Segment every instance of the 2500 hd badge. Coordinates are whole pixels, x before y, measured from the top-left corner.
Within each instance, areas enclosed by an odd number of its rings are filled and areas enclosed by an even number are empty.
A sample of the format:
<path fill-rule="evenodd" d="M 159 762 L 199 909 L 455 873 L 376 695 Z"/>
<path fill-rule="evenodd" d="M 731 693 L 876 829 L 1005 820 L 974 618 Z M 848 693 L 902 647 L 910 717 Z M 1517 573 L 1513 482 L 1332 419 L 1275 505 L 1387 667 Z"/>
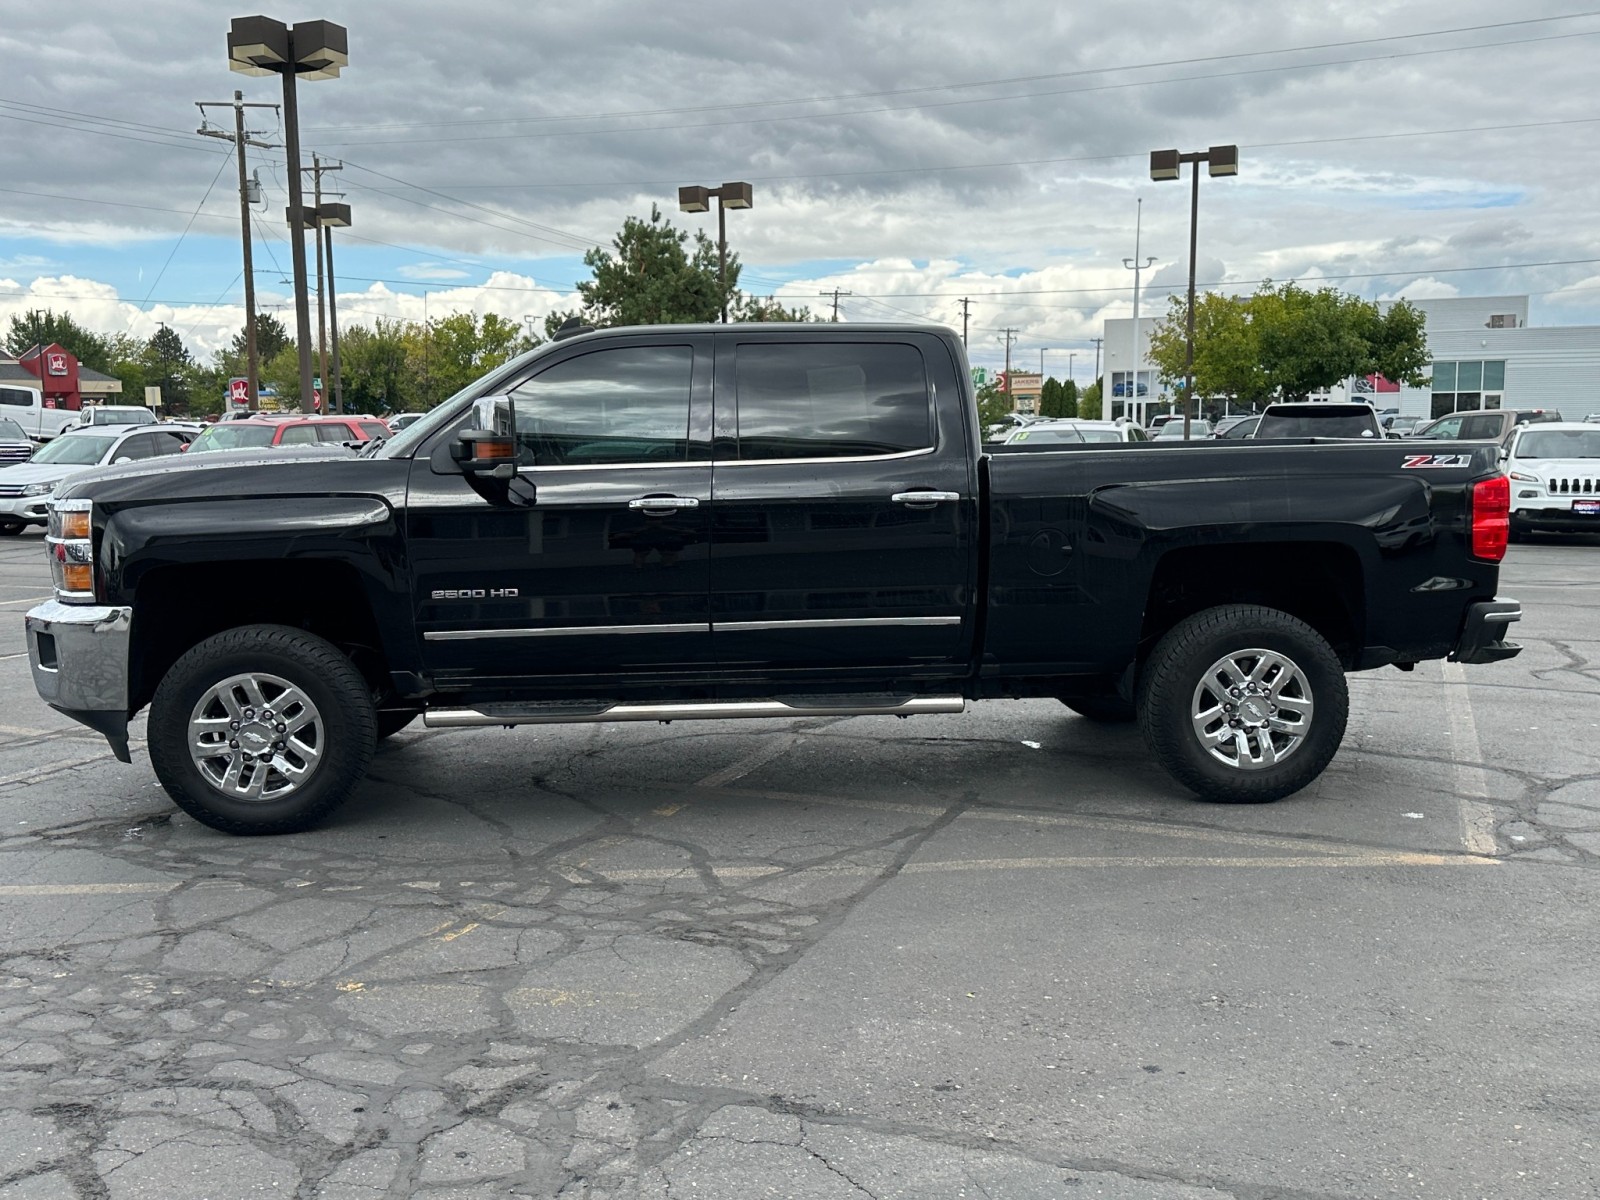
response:
<path fill-rule="evenodd" d="M 519 588 L 472 588 L 470 589 L 436 589 L 431 591 L 431 600 L 501 598 L 518 598 Z"/>

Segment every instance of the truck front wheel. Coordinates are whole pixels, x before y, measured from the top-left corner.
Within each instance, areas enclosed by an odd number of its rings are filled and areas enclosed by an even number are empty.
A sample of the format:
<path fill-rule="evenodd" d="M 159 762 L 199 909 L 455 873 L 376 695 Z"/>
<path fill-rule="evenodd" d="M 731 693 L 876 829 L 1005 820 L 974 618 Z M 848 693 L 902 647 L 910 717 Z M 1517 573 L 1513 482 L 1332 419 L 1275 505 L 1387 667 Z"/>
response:
<path fill-rule="evenodd" d="M 158 778 L 177 805 L 198 821 L 224 832 L 249 835 L 298 832 L 312 827 L 343 801 L 368 768 L 378 737 L 369 683 L 342 652 L 320 637 L 286 626 L 251 624 L 207 638 L 183 655 L 164 676 L 150 704 L 148 748 Z"/>
<path fill-rule="evenodd" d="M 1348 693 L 1342 665 L 1328 642 L 1307 624 L 1279 610 L 1251 605 L 1228 605 L 1205 610 L 1182 621 L 1161 639 L 1144 667 L 1139 690 L 1139 721 L 1154 758 L 1176 779 L 1208 801 L 1267 803 L 1299 791 L 1320 775 L 1342 742 L 1348 715 Z"/>

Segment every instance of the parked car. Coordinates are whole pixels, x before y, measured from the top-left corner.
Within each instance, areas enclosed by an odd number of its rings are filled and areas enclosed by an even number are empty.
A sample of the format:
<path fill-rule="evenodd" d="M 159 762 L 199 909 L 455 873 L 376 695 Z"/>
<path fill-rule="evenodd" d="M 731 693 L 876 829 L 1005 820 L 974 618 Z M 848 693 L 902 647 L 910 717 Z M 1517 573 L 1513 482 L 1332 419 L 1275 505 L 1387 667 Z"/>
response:
<path fill-rule="evenodd" d="M 1150 440 L 1144 429 L 1135 423 L 1124 421 L 1075 420 L 1070 422 L 1086 443 L 1145 442 Z"/>
<path fill-rule="evenodd" d="M 1252 436 L 1256 440 L 1316 438 L 1363 439 L 1383 440 L 1385 435 L 1372 405 L 1363 402 L 1303 401 L 1268 404 Z"/>
<path fill-rule="evenodd" d="M 280 419 L 262 418 L 231 421 L 208 426 L 192 444 L 190 453 L 297 445 L 336 444 L 353 446 L 390 436 L 389 428 L 379 420 L 338 417 L 289 417 Z"/>
<path fill-rule="evenodd" d="M 1124 396 L 1129 394 L 1129 385 L 1125 382 L 1114 384 L 1112 394 L 1119 397 Z M 1148 384 L 1143 382 L 1136 383 L 1136 396 L 1144 396 L 1148 394 Z"/>
<path fill-rule="evenodd" d="M 6 418 L 0 418 L 0 467 L 6 467 L 27 461 L 37 447 L 16 421 Z"/>
<path fill-rule="evenodd" d="M 1423 418 L 1396 416 L 1392 416 L 1384 419 L 1382 423 L 1385 430 L 1391 437 L 1405 437 L 1423 423 Z"/>
<path fill-rule="evenodd" d="M 47 521 L 46 501 L 54 488 L 63 481 L 102 465 L 133 462 L 179 454 L 196 435 L 192 428 L 125 426 L 105 426 L 66 431 L 35 451 L 29 461 L 5 469 L 0 475 L 0 535 L 16 535 L 28 524 L 44 525 Z"/>
<path fill-rule="evenodd" d="M 146 407 L 140 406 L 97 405 L 86 405 L 79 411 L 77 424 L 66 428 L 85 428 L 126 425 L 148 425 L 158 423 L 156 414 Z"/>
<path fill-rule="evenodd" d="M 1220 439 L 1237 440 L 1251 438 L 1260 420 L 1260 414 L 1242 414 L 1223 418 L 1214 425 L 1211 437 Z"/>
<path fill-rule="evenodd" d="M 198 457 L 162 474 L 115 468 L 63 484 L 50 504 L 53 597 L 25 618 L 32 677 L 43 700 L 106 737 L 119 760 L 131 762 L 128 721 L 146 705 L 149 760 L 170 797 L 200 822 L 240 835 L 312 828 L 353 791 L 382 739 L 419 718 L 431 727 L 959 712 L 989 697 L 1053 696 L 1094 720 L 1139 720 L 1152 759 L 1201 797 L 1266 803 L 1315 781 L 1340 747 L 1348 716 L 1347 672 L 1446 658 L 1488 664 L 1519 653 L 1504 637 L 1520 606 L 1496 596 L 1506 533 L 1506 482 L 1490 445 L 1434 457 L 1391 445 L 1142 445 L 978 448 L 971 373 L 958 333 L 921 324 L 614 326 L 554 340 L 503 365 L 359 459 L 325 448 Z M 463 766 L 446 786 L 463 792 L 512 767 L 514 749 L 497 747 L 491 759 Z M 1429 535 L 1404 539 L 1412 519 Z"/>
<path fill-rule="evenodd" d="M 80 418 L 80 411 L 46 405 L 39 388 L 15 384 L 0 385 L 0 415 L 12 420 L 22 427 L 26 436 L 36 441 L 44 441 L 57 437 L 65 428 L 76 427 Z"/>
<path fill-rule="evenodd" d="M 1500 409 L 1494 410 L 1457 412 L 1442 416 L 1411 432 L 1410 437 L 1442 440 L 1495 441 L 1504 445 L 1518 427 L 1525 424 L 1553 423 L 1562 421 L 1562 414 L 1556 410 L 1530 409 Z"/>
<path fill-rule="evenodd" d="M 1587 422 L 1525 422 L 1515 427 L 1506 445 L 1503 464 L 1511 482 L 1510 536 L 1515 542 L 1532 533 L 1544 531 L 1600 533 L 1600 428 Z"/>
<path fill-rule="evenodd" d="M 419 420 L 427 414 L 421 412 L 403 412 L 386 419 L 386 423 L 392 432 L 398 432 Z"/>
<path fill-rule="evenodd" d="M 1155 441 L 1185 441 L 1185 422 L 1180 414 L 1176 419 L 1170 420 L 1162 424 L 1150 438 Z M 1189 440 L 1209 439 L 1213 430 L 1210 421 L 1200 418 L 1190 418 L 1188 430 Z"/>
<path fill-rule="evenodd" d="M 1066 443 L 1083 444 L 1086 440 L 1079 432 L 1073 423 L 1065 421 L 1046 420 L 1019 427 L 1010 432 L 1001 441 L 1006 445 L 1057 445 Z"/>

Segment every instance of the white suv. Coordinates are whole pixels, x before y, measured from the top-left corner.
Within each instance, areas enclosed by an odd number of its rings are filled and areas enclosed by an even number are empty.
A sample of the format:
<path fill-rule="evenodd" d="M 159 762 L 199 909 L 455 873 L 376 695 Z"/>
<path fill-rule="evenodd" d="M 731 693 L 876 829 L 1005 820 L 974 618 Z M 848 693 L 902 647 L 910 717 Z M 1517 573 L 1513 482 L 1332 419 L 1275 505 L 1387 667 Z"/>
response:
<path fill-rule="evenodd" d="M 1600 427 L 1585 422 L 1518 424 L 1507 443 L 1503 464 L 1511 484 L 1510 536 L 1514 542 L 1535 531 L 1600 532 Z"/>

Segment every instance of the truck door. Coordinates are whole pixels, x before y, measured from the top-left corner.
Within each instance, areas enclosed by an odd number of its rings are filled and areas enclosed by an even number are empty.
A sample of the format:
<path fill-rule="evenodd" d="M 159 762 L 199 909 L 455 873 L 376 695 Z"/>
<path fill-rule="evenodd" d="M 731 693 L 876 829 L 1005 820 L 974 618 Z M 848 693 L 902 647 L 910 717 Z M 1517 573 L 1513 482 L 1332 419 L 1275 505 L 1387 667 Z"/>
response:
<path fill-rule="evenodd" d="M 408 535 L 424 661 L 437 682 L 522 684 L 578 677 L 619 682 L 703 676 L 712 665 L 708 608 L 711 338 L 704 334 L 606 339 L 603 343 L 581 343 L 537 361 L 529 376 L 511 390 L 522 461 L 518 476 L 537 492 L 532 505 L 491 505 L 434 455 L 417 459 L 407 507 Z"/>
<path fill-rule="evenodd" d="M 971 638 L 971 590 L 977 510 L 972 457 L 961 421 L 939 421 L 935 381 L 950 412 L 960 413 L 962 400 L 948 350 L 937 337 L 915 333 L 823 334 L 804 341 L 794 335 L 742 331 L 719 336 L 716 383 L 711 579 L 713 636 L 720 672 L 866 678 L 877 672 L 947 679 L 965 670 Z"/>

